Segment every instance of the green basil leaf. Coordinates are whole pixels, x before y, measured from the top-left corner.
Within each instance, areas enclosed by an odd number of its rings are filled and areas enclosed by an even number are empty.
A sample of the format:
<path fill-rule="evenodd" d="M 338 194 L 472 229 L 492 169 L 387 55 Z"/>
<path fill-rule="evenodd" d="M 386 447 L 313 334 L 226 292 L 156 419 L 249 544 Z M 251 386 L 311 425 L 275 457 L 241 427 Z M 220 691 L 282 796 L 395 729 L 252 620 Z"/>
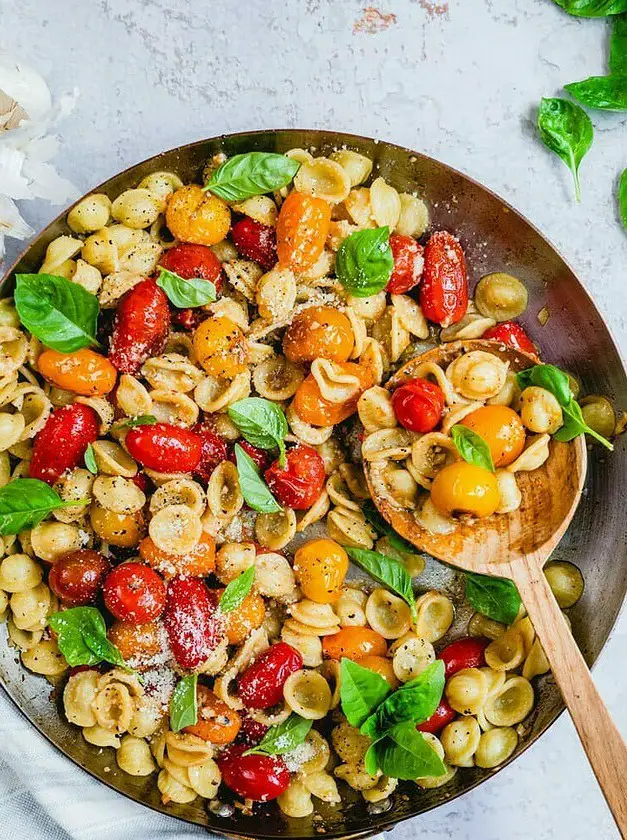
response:
<path fill-rule="evenodd" d="M 348 721 L 355 727 L 360 727 L 390 693 L 390 688 L 387 682 L 381 675 L 346 658 L 342 658 L 340 666 L 340 697 L 342 710 Z"/>
<path fill-rule="evenodd" d="M 623 225 L 627 230 L 627 169 L 625 169 L 622 174 L 619 183 L 618 198 L 619 204 L 619 208 Z"/>
<path fill-rule="evenodd" d="M 119 428 L 134 428 L 143 425 L 154 425 L 158 423 L 157 418 L 153 415 L 139 415 L 135 417 L 124 419 L 115 424 Z"/>
<path fill-rule="evenodd" d="M 170 702 L 170 728 L 173 732 L 177 732 L 187 726 L 194 725 L 198 720 L 197 697 L 197 674 L 183 676 L 175 687 Z"/>
<path fill-rule="evenodd" d="M 234 448 L 240 488 L 245 501 L 254 510 L 265 513 L 280 512 L 282 509 L 261 477 L 260 472 L 253 460 L 237 443 Z"/>
<path fill-rule="evenodd" d="M 387 537 L 390 546 L 400 552 L 416 555 L 416 550 L 413 544 L 401 537 L 379 512 L 373 502 L 368 500 L 362 505 L 362 510 L 367 520 L 375 529 L 380 534 Z"/>
<path fill-rule="evenodd" d="M 403 685 L 387 697 L 366 720 L 361 727 L 361 732 L 374 740 L 378 740 L 396 725 L 411 721 L 414 725 L 425 721 L 435 712 L 442 697 L 445 684 L 445 669 L 442 659 L 432 663 L 417 677 Z"/>
<path fill-rule="evenodd" d="M 599 442 L 610 451 L 614 449 L 613 445 L 604 437 L 586 424 L 579 404 L 572 398 L 570 402 L 567 406 L 562 408 L 563 422 L 563 426 L 552 436 L 557 440 L 567 442 L 575 438 L 580 434 L 587 434 Z"/>
<path fill-rule="evenodd" d="M 0 535 L 18 534 L 25 529 L 35 527 L 54 509 L 83 505 L 88 500 L 63 501 L 55 490 L 44 482 L 37 479 L 25 478 L 19 478 L 12 481 L 0 489 Z"/>
<path fill-rule="evenodd" d="M 239 607 L 251 590 L 255 575 L 255 566 L 251 566 L 228 584 L 221 596 L 219 602 L 219 608 L 222 613 L 225 614 Z"/>
<path fill-rule="evenodd" d="M 627 11 L 627 0 L 554 0 L 558 5 L 571 15 L 583 17 L 602 17 L 619 14 Z"/>
<path fill-rule="evenodd" d="M 99 664 L 102 660 L 126 667 L 124 660 L 119 650 L 108 641 L 106 634 L 107 630 L 103 617 L 96 607 L 74 607 L 52 614 L 48 619 L 48 624 L 57 634 L 59 648 L 70 666 Z"/>
<path fill-rule="evenodd" d="M 284 439 L 288 432 L 288 425 L 285 415 L 280 407 L 271 401 L 257 397 L 250 397 L 238 401 L 229 406 L 227 410 L 228 415 L 247 442 L 264 450 L 270 450 L 278 448 L 280 457 L 280 465 L 285 466 L 285 446 Z"/>
<path fill-rule="evenodd" d="M 199 278 L 184 279 L 177 274 L 159 266 L 160 272 L 155 284 L 163 290 L 171 303 L 178 308 L 196 308 L 215 301 L 217 297 L 216 287 L 213 282 Z"/>
<path fill-rule="evenodd" d="M 410 607 L 412 618 L 416 619 L 415 599 L 412 587 L 411 577 L 403 565 L 395 559 L 371 550 L 349 547 L 344 547 L 350 559 L 377 581 L 402 597 Z"/>
<path fill-rule="evenodd" d="M 539 364 L 526 369 L 516 374 L 517 383 L 522 391 L 532 385 L 546 389 L 555 396 L 561 406 L 565 406 L 569 404 L 572 398 L 572 394 L 568 375 L 557 367 L 550 364 Z"/>
<path fill-rule="evenodd" d="M 538 127 L 541 139 L 547 147 L 558 155 L 570 169 L 574 180 L 576 198 L 580 202 L 581 194 L 579 175 L 579 168 L 582 160 L 592 145 L 594 135 L 594 131 L 591 120 L 582 108 L 566 100 L 555 98 L 543 98 L 539 109 L 538 120 Z"/>
<path fill-rule="evenodd" d="M 393 270 L 394 262 L 389 240 L 389 226 L 384 226 L 379 228 L 357 231 L 346 238 L 341 244 L 336 253 L 335 268 L 337 278 L 348 293 L 356 297 L 369 297 L 381 291 L 386 287 Z"/>
<path fill-rule="evenodd" d="M 466 580 L 465 595 L 474 610 L 494 620 L 508 625 L 514 623 L 522 603 L 515 584 L 510 580 L 471 573 L 466 573 Z"/>
<path fill-rule="evenodd" d="M 312 726 L 313 721 L 304 718 L 293 712 L 283 723 L 270 727 L 260 743 L 242 754 L 247 755 L 256 754 L 277 755 L 288 753 L 303 743 Z"/>
<path fill-rule="evenodd" d="M 82 634 L 83 640 L 87 647 L 98 657 L 100 661 L 105 661 L 119 666 L 123 668 L 127 668 L 125 661 L 117 647 L 110 642 L 107 637 L 100 632 L 94 632 L 93 628 L 88 625 L 82 628 Z"/>
<path fill-rule="evenodd" d="M 590 108 L 616 112 L 627 110 L 627 75 L 611 75 L 605 76 L 590 77 L 582 81 L 564 85 L 564 89 L 568 91 L 572 96 L 584 105 Z"/>
<path fill-rule="evenodd" d="M 229 159 L 214 171 L 204 188 L 227 201 L 242 201 L 251 197 L 272 192 L 286 186 L 290 183 L 300 167 L 300 163 L 281 154 L 261 152 L 254 152 L 236 155 Z"/>
<path fill-rule="evenodd" d="M 417 731 L 413 722 L 406 722 L 397 725 L 386 733 L 386 735 L 370 747 L 365 758 L 366 769 L 371 773 L 373 768 L 381 770 L 384 775 L 403 780 L 413 780 L 417 778 L 446 775 L 447 770 L 443 762 L 421 733 Z"/>
<path fill-rule="evenodd" d="M 96 340 L 97 320 L 99 308 L 98 298 L 79 285 L 59 276 L 44 274 L 17 274 L 14 298 L 19 318 L 26 329 L 46 346 L 63 353 L 69 353 L 90 345 L 99 345 Z"/>
<path fill-rule="evenodd" d="M 92 444 L 88 444 L 84 457 L 84 462 L 87 469 L 93 474 L 97 474 L 98 470 L 94 450 Z"/>
<path fill-rule="evenodd" d="M 609 66 L 612 74 L 627 74 L 627 13 L 614 18 L 613 28 L 610 43 L 610 47 Z"/>
<path fill-rule="evenodd" d="M 452 425 L 451 434 L 454 443 L 461 457 L 468 463 L 485 469 L 494 472 L 495 470 L 489 446 L 478 434 L 469 428 L 460 424 Z"/>

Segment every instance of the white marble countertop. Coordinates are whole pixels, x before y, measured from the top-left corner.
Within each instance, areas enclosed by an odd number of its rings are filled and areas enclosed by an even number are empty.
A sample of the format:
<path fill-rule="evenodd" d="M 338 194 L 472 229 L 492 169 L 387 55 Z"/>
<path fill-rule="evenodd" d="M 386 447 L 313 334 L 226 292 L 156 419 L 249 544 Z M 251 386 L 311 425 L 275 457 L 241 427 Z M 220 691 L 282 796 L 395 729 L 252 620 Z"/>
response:
<path fill-rule="evenodd" d="M 64 143 L 56 163 L 84 191 L 123 168 L 163 149 L 223 132 L 268 127 L 323 127 L 375 136 L 423 151 L 458 167 L 504 196 L 543 230 L 569 260 L 594 297 L 623 348 L 627 347 L 625 274 L 627 234 L 619 224 L 613 196 L 618 175 L 627 164 L 626 115 L 596 115 L 596 144 L 581 167 L 583 204 L 574 203 L 569 172 L 534 136 L 532 113 L 542 95 L 558 95 L 562 83 L 604 72 L 609 28 L 605 21 L 569 19 L 549 0 L 378 0 L 380 31 L 364 32 L 364 0 L 101 0 L 0 0 L 0 46 L 33 64 L 46 76 L 55 94 L 77 87 L 81 95 L 75 111 L 60 127 Z M 491 781 L 450 805 L 398 827 L 393 836 L 472 840 L 548 840 L 552 838 L 611 840 L 617 835 L 568 718 L 564 716 L 527 753 Z M 600 689 L 620 727 L 627 730 L 627 624 L 623 620 L 594 672 Z M 39 228 L 57 213 L 48 204 L 22 204 L 27 220 Z M 9 256 L 18 252 L 9 239 Z"/>

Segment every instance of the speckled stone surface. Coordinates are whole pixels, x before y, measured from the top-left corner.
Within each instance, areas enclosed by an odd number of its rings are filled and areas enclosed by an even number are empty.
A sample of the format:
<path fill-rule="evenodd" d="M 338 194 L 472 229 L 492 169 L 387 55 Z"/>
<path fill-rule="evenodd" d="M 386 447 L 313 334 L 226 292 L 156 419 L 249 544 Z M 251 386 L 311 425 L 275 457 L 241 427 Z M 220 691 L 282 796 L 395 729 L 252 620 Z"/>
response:
<path fill-rule="evenodd" d="M 614 197 L 618 175 L 627 164 L 627 115 L 595 115 L 596 141 L 582 168 L 583 204 L 574 203 L 569 172 L 534 138 L 533 113 L 541 95 L 558 95 L 561 84 L 605 71 L 609 26 L 603 21 L 570 19 L 548 0 L 376 0 L 377 11 L 364 12 L 369 0 L 101 0 L 0 0 L 0 46 L 34 64 L 48 79 L 55 94 L 77 87 L 81 95 L 74 113 L 62 125 L 63 148 L 56 162 L 83 192 L 124 167 L 163 149 L 223 132 L 268 127 L 323 127 L 360 133 L 403 144 L 439 158 L 463 170 L 504 196 L 548 235 L 574 267 L 602 310 L 623 348 L 627 346 L 625 267 L 627 263 L 627 233 L 620 228 Z M 572 724 L 565 716 L 526 754 L 484 786 L 450 805 L 396 828 L 394 838 L 458 838 L 462 840 L 548 840 L 554 838 L 609 840 L 618 836 L 581 751 Z M 627 730 L 626 627 L 623 620 L 594 671 L 599 687 L 623 731 Z M 34 203 L 24 207 L 27 220 L 39 228 L 57 213 L 56 208 Z M 9 239 L 9 257 L 18 250 Z"/>

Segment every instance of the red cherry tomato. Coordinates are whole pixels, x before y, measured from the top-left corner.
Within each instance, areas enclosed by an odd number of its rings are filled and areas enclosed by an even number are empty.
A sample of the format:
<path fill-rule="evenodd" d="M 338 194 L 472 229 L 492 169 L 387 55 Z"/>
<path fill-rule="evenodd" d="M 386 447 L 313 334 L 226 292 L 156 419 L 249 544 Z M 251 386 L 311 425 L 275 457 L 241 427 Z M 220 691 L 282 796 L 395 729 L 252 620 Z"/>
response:
<path fill-rule="evenodd" d="M 168 584 L 166 605 L 163 619 L 172 652 L 176 661 L 181 668 L 191 670 L 199 667 L 209 656 L 218 644 L 222 636 L 219 624 L 215 617 L 216 608 L 205 582 L 198 578 L 173 577 Z"/>
<path fill-rule="evenodd" d="M 270 465 L 272 458 L 268 451 L 257 447 L 244 440 L 238 440 L 237 443 L 252 459 L 260 471 L 265 471 Z M 236 458 L 233 445 L 229 452 L 228 458 L 231 462 L 236 463 Z"/>
<path fill-rule="evenodd" d="M 445 665 L 445 675 L 447 679 L 459 671 L 468 668 L 477 668 L 486 665 L 485 661 L 484 652 L 489 643 L 488 639 L 469 637 L 465 637 L 449 644 L 438 653 L 437 658 L 442 660 Z"/>
<path fill-rule="evenodd" d="M 326 480 L 326 474 L 323 459 L 315 450 L 308 446 L 300 445 L 290 449 L 287 455 L 285 468 L 280 466 L 278 459 L 265 471 L 265 479 L 270 489 L 280 503 L 297 510 L 304 510 L 310 508 L 319 497 Z"/>
<path fill-rule="evenodd" d="M 194 470 L 194 474 L 204 482 L 208 482 L 212 472 L 220 463 L 226 460 L 228 451 L 227 443 L 215 433 L 211 423 L 208 421 L 202 421 L 195 425 L 192 430 L 201 439 L 201 452 L 200 459 Z"/>
<path fill-rule="evenodd" d="M 166 587 L 161 577 L 150 567 L 134 562 L 127 562 L 118 566 L 107 575 L 103 585 L 104 604 L 114 617 L 120 620 L 137 624 L 147 623 L 160 616 L 164 609 L 166 598 Z"/>
<path fill-rule="evenodd" d="M 98 438 L 100 422 L 95 410 L 89 406 L 77 402 L 56 409 L 51 413 L 42 429 L 38 432 L 34 440 L 33 452 L 29 470 L 29 476 L 53 485 L 65 470 L 73 469 L 81 463 L 88 445 Z"/>
<path fill-rule="evenodd" d="M 85 549 L 66 553 L 57 559 L 50 570 L 48 581 L 50 588 L 65 604 L 80 605 L 87 604 L 94 601 L 102 586 L 104 579 L 111 569 L 110 564 L 103 555 L 96 551 Z"/>
<path fill-rule="evenodd" d="M 393 294 L 400 294 L 405 293 L 417 286 L 421 279 L 424 266 L 424 248 L 413 237 L 397 234 L 392 234 L 389 241 L 394 261 L 394 266 L 392 274 L 386 287 L 386 291 Z"/>
<path fill-rule="evenodd" d="M 175 246 L 166 251 L 160 260 L 159 265 L 165 269 L 175 273 L 184 279 L 202 279 L 213 282 L 218 293 L 221 289 L 222 281 L 222 268 L 220 262 L 209 246 L 187 243 L 183 243 Z"/>
<path fill-rule="evenodd" d="M 248 708 L 265 709 L 277 704 L 283 696 L 283 685 L 290 674 L 301 669 L 303 664 L 303 660 L 301 654 L 285 642 L 278 642 L 262 653 L 243 673 L 238 680 L 238 695 Z"/>
<path fill-rule="evenodd" d="M 405 428 L 412 431 L 424 433 L 430 432 L 437 426 L 441 419 L 445 403 L 445 395 L 439 386 L 426 379 L 417 378 L 409 381 L 398 387 L 392 395 L 392 404 L 395 415 L 399 423 Z"/>
<path fill-rule="evenodd" d="M 434 713 L 425 721 L 416 727 L 419 731 L 428 733 L 437 734 L 458 715 L 450 706 L 444 697 L 443 697 Z"/>
<path fill-rule="evenodd" d="M 453 235 L 445 231 L 438 231 L 432 235 L 425 246 L 424 257 L 425 262 L 420 294 L 420 305 L 426 318 L 445 327 L 457 322 L 465 315 L 468 303 L 468 289 L 466 264 L 464 254 L 460 244 Z"/>
<path fill-rule="evenodd" d="M 147 493 L 149 492 L 151 486 L 151 482 L 147 475 L 143 472 L 139 472 L 130 479 L 142 492 Z"/>
<path fill-rule="evenodd" d="M 521 325 L 515 322 L 510 321 L 500 323 L 488 329 L 482 336 L 483 339 L 488 339 L 498 341 L 516 350 L 528 353 L 534 357 L 538 357 L 537 349 Z"/>
<path fill-rule="evenodd" d="M 266 270 L 271 268 L 277 261 L 277 246 L 276 233 L 274 228 L 263 224 L 248 217 L 244 217 L 233 225 L 231 232 L 231 237 L 236 249 L 241 256 L 259 263 Z"/>
<path fill-rule="evenodd" d="M 130 455 L 143 466 L 162 473 L 179 472 L 191 472 L 199 463 L 202 451 L 202 441 L 200 436 L 191 430 L 165 423 L 158 423 L 154 425 L 141 425 L 129 430 L 124 443 Z"/>
<path fill-rule="evenodd" d="M 68 671 L 68 678 L 85 671 L 93 670 L 100 673 L 100 667 L 98 666 L 79 665 L 71 667 Z"/>
<path fill-rule="evenodd" d="M 268 726 L 255 720 L 245 713 L 241 713 L 241 726 L 239 734 L 239 739 L 249 747 L 257 745 L 263 739 L 269 728 Z"/>
<path fill-rule="evenodd" d="M 210 317 L 210 313 L 200 308 L 187 308 L 185 309 L 174 309 L 171 316 L 173 324 L 180 326 L 183 330 L 192 332 L 205 320 Z"/>
<path fill-rule="evenodd" d="M 126 293 L 119 302 L 115 314 L 108 359 L 121 373 L 136 374 L 148 357 L 159 355 L 165 346 L 169 332 L 170 314 L 168 299 L 162 289 L 158 287 L 154 279 L 146 279 L 141 281 Z"/>
<path fill-rule="evenodd" d="M 248 747 L 241 745 L 235 745 L 224 750 L 217 759 L 223 782 L 232 790 L 243 798 L 261 802 L 265 802 L 275 799 L 286 790 L 290 782 L 290 773 L 281 757 L 257 754 L 243 755 Z"/>

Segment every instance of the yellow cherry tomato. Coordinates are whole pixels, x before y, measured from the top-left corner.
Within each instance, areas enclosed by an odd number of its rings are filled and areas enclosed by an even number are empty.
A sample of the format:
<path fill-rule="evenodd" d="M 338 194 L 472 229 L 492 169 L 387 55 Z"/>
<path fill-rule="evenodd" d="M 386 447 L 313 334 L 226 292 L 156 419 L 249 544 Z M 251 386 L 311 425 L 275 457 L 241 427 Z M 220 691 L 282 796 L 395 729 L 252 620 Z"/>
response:
<path fill-rule="evenodd" d="M 493 473 L 488 470 L 460 460 L 445 467 L 437 473 L 431 488 L 431 499 L 436 508 L 446 516 L 465 513 L 480 517 L 486 517 L 495 512 L 500 502 L 500 496 L 496 479 Z"/>
<path fill-rule="evenodd" d="M 106 509 L 94 502 L 90 509 L 90 519 L 93 530 L 99 538 L 115 546 L 129 548 L 137 546 L 145 533 L 145 525 L 142 510 L 132 514 L 120 514 Z"/>
<path fill-rule="evenodd" d="M 230 210 L 225 201 L 196 185 L 188 185 L 176 190 L 169 199 L 166 212 L 166 224 L 175 238 L 185 242 L 209 246 L 221 242 L 226 236 L 230 228 L 231 216 Z"/>
<path fill-rule="evenodd" d="M 86 396 L 101 396 L 112 391 L 115 385 L 117 376 L 117 370 L 107 358 L 87 348 L 83 348 L 71 353 L 65 354 L 52 349 L 46 349 L 38 356 L 37 367 L 47 381 L 66 391 Z"/>
<path fill-rule="evenodd" d="M 349 566 L 348 555 L 342 546 L 330 539 L 315 539 L 306 543 L 297 550 L 294 559 L 294 570 L 298 581 L 305 596 L 314 602 L 323 604 L 335 602 L 338 598 Z"/>
<path fill-rule="evenodd" d="M 323 637 L 322 643 L 324 657 L 340 661 L 343 657 L 358 662 L 368 655 L 385 656 L 387 652 L 387 642 L 380 634 L 368 627 L 354 626 L 347 626 L 334 634 Z"/>
<path fill-rule="evenodd" d="M 481 437 L 487 444 L 490 450 L 495 467 L 503 467 L 513 462 L 521 453 L 525 444 L 525 428 L 520 417 L 513 409 L 503 405 L 487 405 L 475 410 L 462 419 L 460 423 L 469 428 Z"/>
<path fill-rule="evenodd" d="M 393 667 L 392 660 L 386 657 L 377 655 L 367 655 L 357 661 L 359 665 L 377 673 L 387 681 L 391 689 L 396 689 L 400 683 L 394 672 Z"/>
<path fill-rule="evenodd" d="M 199 325 L 194 334 L 193 341 L 193 348 L 199 362 L 208 374 L 218 377 L 232 378 L 247 369 L 245 338 L 240 328 L 231 319 L 221 316 L 208 318 Z"/>

